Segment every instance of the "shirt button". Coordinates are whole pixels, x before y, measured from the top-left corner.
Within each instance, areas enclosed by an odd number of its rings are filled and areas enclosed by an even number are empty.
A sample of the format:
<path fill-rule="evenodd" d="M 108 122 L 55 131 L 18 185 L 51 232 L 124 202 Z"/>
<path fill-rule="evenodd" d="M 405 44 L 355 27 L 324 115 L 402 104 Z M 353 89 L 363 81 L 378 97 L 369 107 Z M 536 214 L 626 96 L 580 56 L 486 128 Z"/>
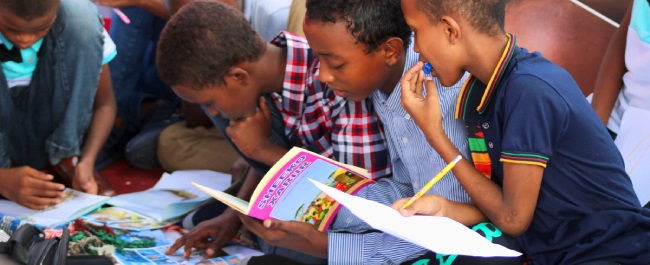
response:
<path fill-rule="evenodd" d="M 407 114 L 403 117 L 407 120 L 410 120 L 411 118 L 412 117 L 408 114 Z"/>
<path fill-rule="evenodd" d="M 349 224 L 352 222 L 352 218 L 348 217 L 346 220 L 346 223 Z"/>
<path fill-rule="evenodd" d="M 488 129 L 489 127 L 489 123 L 486 122 L 482 124 L 483 129 Z"/>
<path fill-rule="evenodd" d="M 488 146 L 491 150 L 492 148 L 493 150 L 494 146 L 493 142 L 488 142 Z"/>
<path fill-rule="evenodd" d="M 417 183 L 413 183 L 413 188 L 415 189 L 419 189 L 419 184 Z"/>
<path fill-rule="evenodd" d="M 407 137 L 403 137 L 402 140 L 403 143 L 406 144 L 409 142 L 408 138 Z"/>

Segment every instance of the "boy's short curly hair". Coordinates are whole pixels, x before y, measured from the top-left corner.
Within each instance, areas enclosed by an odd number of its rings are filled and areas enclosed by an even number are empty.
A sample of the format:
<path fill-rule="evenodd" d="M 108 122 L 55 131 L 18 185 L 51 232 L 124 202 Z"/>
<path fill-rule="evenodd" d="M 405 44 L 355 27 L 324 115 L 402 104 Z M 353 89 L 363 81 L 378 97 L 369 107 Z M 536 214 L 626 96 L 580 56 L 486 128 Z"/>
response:
<path fill-rule="evenodd" d="M 405 50 L 407 49 L 411 40 L 411 31 L 404 18 L 400 3 L 400 0 L 307 0 L 306 5 L 306 15 L 305 22 L 310 23 L 315 21 L 336 23 L 339 22 L 344 22 L 352 35 L 356 38 L 357 42 L 361 43 L 367 46 L 366 52 L 370 53 L 374 51 L 383 43 L 391 37 L 397 37 L 403 40 Z"/>
<path fill-rule="evenodd" d="M 473 27 L 482 33 L 492 36 L 505 32 L 504 28 L 505 12 L 505 8 L 506 0 L 416 0 L 417 7 L 428 16 L 430 21 L 437 21 L 441 16 L 452 14 L 459 14 L 465 17 Z"/>
<path fill-rule="evenodd" d="M 191 2 L 179 10 L 167 23 L 161 34 L 157 49 L 156 59 L 159 77 L 169 86 L 182 85 L 197 89 L 203 89 L 209 86 L 219 86 L 224 84 L 224 77 L 232 66 L 247 61 L 253 62 L 259 60 L 266 49 L 266 41 L 258 35 L 240 11 L 228 5 L 218 2 L 200 0 Z"/>
<path fill-rule="evenodd" d="M 61 0 L 0 0 L 0 7 L 5 8 L 11 13 L 23 19 L 28 21 L 33 19 L 42 17 L 46 14 L 53 9 L 57 9 L 60 5 Z"/>

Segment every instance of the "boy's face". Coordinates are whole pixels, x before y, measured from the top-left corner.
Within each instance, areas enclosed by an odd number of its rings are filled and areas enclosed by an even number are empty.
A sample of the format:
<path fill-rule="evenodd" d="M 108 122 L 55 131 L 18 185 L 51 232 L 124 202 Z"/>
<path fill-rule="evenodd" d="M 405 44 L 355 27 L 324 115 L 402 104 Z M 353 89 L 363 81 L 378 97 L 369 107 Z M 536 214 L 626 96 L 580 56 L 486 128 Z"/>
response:
<path fill-rule="evenodd" d="M 219 114 L 224 118 L 232 120 L 240 119 L 252 115 L 256 112 L 259 95 L 249 92 L 252 90 L 239 87 L 235 87 L 231 84 L 229 88 L 227 81 L 226 84 L 216 87 L 209 87 L 201 89 L 197 89 L 187 86 L 180 85 L 172 86 L 173 91 L 182 99 L 190 103 L 198 104 L 205 108 L 212 116 Z"/>
<path fill-rule="evenodd" d="M 355 38 L 347 28 L 345 23 L 341 22 L 333 23 L 327 22 L 313 21 L 304 23 L 303 27 L 305 35 L 313 52 L 320 58 L 320 68 L 319 79 L 338 95 L 352 101 L 360 101 L 370 96 L 371 93 L 378 89 L 384 89 L 384 86 L 390 85 L 392 89 L 396 84 L 387 84 L 392 68 L 385 63 L 385 58 L 381 52 L 373 52 L 367 54 L 365 45 L 357 42 Z"/>
<path fill-rule="evenodd" d="M 6 8 L 0 6 L 0 31 L 5 37 L 5 38 L 15 46 L 21 49 L 26 49 L 32 46 L 33 44 L 47 35 L 55 20 L 56 19 L 57 9 L 53 9 L 47 12 L 44 16 L 36 18 L 30 20 L 26 20 L 14 14 Z"/>
<path fill-rule="evenodd" d="M 414 50 L 420 53 L 420 60 L 428 62 L 434 67 L 431 72 L 432 76 L 437 77 L 443 86 L 451 86 L 457 83 L 461 79 L 465 72 L 462 67 L 458 64 L 459 56 L 456 49 L 450 44 L 445 23 L 432 23 L 426 14 L 416 9 L 416 0 L 402 0 L 401 4 L 406 21 L 414 33 Z"/>

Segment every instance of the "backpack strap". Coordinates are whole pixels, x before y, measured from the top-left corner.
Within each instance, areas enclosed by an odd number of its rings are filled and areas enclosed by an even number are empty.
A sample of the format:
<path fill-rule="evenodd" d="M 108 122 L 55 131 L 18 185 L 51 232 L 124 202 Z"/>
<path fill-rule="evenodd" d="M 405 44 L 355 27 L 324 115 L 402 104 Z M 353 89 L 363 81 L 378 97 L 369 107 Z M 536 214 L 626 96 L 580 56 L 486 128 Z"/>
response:
<path fill-rule="evenodd" d="M 40 237 L 42 233 L 39 229 L 32 225 L 27 224 L 20 227 L 13 233 L 8 242 L 0 243 L 0 253 L 4 253 L 10 257 L 10 259 L 21 264 L 28 264 L 30 260 L 30 254 L 29 250 L 36 237 Z"/>

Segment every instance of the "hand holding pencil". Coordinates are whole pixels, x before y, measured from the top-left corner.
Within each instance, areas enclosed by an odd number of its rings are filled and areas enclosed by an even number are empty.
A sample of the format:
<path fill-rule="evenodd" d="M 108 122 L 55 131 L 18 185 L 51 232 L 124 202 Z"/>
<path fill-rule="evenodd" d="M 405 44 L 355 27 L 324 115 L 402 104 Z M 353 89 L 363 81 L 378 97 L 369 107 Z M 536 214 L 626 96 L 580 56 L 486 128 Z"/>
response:
<path fill-rule="evenodd" d="M 444 176 L 462 159 L 462 155 L 459 155 L 453 160 L 438 173 L 421 189 L 409 200 L 398 210 L 401 210 L 409 206 L 416 200 L 426 193 L 430 188 Z"/>

